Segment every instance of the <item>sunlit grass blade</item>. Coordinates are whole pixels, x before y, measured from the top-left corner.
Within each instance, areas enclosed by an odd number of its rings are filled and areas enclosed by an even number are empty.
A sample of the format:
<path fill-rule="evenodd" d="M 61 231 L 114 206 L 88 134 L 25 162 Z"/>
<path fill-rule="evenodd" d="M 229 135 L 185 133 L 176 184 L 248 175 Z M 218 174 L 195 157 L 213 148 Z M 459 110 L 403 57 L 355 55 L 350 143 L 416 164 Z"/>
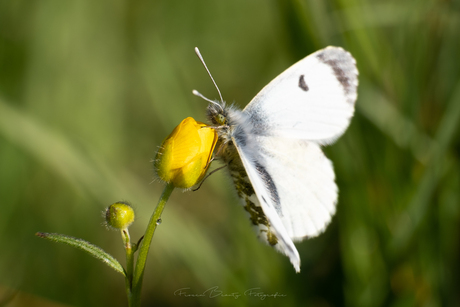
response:
<path fill-rule="evenodd" d="M 434 149 L 430 161 L 418 187 L 417 192 L 408 206 L 407 213 L 410 219 L 410 223 L 407 222 L 407 217 L 401 217 L 397 225 L 397 233 L 399 234 L 392 243 L 392 247 L 391 251 L 400 256 L 409 246 L 410 241 L 419 227 L 421 223 L 427 215 L 431 197 L 448 165 L 449 161 L 444 159 L 448 151 L 450 145 L 457 133 L 460 120 L 460 87 L 460 82 L 458 82 L 451 99 L 447 105 L 447 107 L 436 134 L 435 140 L 437 145 Z M 443 163 L 438 163 L 443 160 Z"/>
<path fill-rule="evenodd" d="M 360 93 L 360 104 L 357 105 L 358 110 L 371 122 L 402 148 L 409 149 L 415 158 L 420 162 L 424 164 L 428 161 L 433 150 L 436 145 L 430 137 L 418 129 L 414 122 L 409 118 L 405 117 L 385 96 L 383 92 L 374 87 L 366 80 L 360 80 L 363 87 Z"/>

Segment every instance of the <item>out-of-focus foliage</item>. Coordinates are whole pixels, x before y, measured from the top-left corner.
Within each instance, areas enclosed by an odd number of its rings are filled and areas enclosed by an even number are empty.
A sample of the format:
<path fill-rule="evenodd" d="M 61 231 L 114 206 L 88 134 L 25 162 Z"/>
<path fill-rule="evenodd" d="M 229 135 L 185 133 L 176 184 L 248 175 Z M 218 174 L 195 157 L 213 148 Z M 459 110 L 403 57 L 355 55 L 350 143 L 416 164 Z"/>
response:
<path fill-rule="evenodd" d="M 198 192 L 174 193 L 165 210 L 163 221 L 155 235 L 144 283 L 144 306 L 231 306 L 236 305 L 313 306 L 460 306 L 460 206 L 459 126 L 460 118 L 460 2 L 456 0 L 361 1 L 353 0 L 156 1 L 88 0 L 65 1 L 0 0 L 0 302 L 13 306 L 127 306 L 123 279 L 110 269 L 78 250 L 40 240 L 33 235 L 36 231 L 65 233 L 99 245 L 123 262 L 124 256 L 120 235 L 103 227 L 102 209 L 115 201 L 128 200 L 134 204 L 138 219 L 130 229 L 133 240 L 140 237 L 162 189 L 162 184 L 153 181 L 152 160 L 159 144 L 181 120 L 189 116 L 204 122 L 206 103 L 190 93 L 195 88 L 212 99 L 218 95 L 192 49 L 198 45 L 226 100 L 243 107 L 263 86 L 292 63 L 327 45 L 339 45 L 350 51 L 357 60 L 360 77 L 357 111 L 347 132 L 336 144 L 325 149 L 335 166 L 340 193 L 337 213 L 325 234 L 297 245 L 302 259 L 301 273 L 296 275 L 288 259 L 257 240 L 224 172 L 211 176 Z M 280 293 L 279 298 L 244 295 L 252 287 L 269 294 Z M 221 295 L 210 299 L 210 289 Z M 199 297 L 179 295 L 181 290 Z M 237 298 L 223 295 L 242 294 Z"/>

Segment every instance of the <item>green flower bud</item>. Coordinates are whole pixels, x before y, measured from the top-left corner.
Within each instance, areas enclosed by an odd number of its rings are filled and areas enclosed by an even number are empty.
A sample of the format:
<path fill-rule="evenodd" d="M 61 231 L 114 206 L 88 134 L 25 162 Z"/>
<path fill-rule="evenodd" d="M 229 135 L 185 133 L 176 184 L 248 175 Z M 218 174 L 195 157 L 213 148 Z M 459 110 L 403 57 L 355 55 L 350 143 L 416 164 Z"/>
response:
<path fill-rule="evenodd" d="M 116 229 L 126 229 L 133 223 L 135 216 L 134 211 L 130 204 L 126 202 L 116 202 L 108 207 L 105 213 L 105 217 L 107 225 Z"/>

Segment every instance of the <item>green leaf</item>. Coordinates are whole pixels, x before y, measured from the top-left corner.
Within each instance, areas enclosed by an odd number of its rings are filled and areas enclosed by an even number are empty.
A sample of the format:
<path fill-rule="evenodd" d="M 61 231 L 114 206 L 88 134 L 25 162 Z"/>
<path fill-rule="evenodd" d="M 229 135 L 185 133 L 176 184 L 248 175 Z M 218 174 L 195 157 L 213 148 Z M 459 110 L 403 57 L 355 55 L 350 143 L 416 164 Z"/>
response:
<path fill-rule="evenodd" d="M 45 233 L 37 232 L 35 235 L 39 237 L 47 239 L 54 242 L 63 243 L 75 247 L 84 251 L 96 258 L 100 260 L 109 266 L 116 271 L 126 276 L 125 270 L 119 262 L 112 256 L 103 250 L 99 247 L 84 240 L 65 235 L 53 233 Z"/>

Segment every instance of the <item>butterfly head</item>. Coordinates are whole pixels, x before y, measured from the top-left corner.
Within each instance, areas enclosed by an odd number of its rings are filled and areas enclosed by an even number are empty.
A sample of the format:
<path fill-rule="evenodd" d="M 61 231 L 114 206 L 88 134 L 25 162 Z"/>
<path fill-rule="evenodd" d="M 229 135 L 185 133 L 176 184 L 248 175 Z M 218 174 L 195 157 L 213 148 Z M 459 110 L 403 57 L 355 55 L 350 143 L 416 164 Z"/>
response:
<path fill-rule="evenodd" d="M 207 110 L 207 114 L 208 118 L 213 125 L 221 127 L 223 126 L 227 126 L 228 124 L 228 112 L 226 108 L 225 107 L 225 103 L 221 104 L 217 102 L 213 102 L 208 105 Z"/>
<path fill-rule="evenodd" d="M 234 113 L 233 108 L 225 105 L 225 102 L 213 102 L 208 105 L 207 110 L 207 115 L 208 119 L 216 131 L 218 135 L 219 143 L 226 144 L 230 142 L 232 138 L 235 129 L 233 117 Z"/>

